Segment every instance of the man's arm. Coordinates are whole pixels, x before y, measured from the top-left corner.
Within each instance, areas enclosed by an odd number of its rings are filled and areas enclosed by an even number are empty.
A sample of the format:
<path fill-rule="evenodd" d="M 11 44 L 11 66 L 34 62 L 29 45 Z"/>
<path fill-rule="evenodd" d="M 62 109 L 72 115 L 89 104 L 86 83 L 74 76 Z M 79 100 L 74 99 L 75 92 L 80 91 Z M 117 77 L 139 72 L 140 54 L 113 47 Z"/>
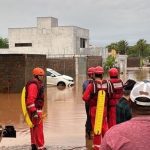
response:
<path fill-rule="evenodd" d="M 85 81 L 84 82 L 82 86 L 82 93 L 84 93 L 89 83 L 89 81 L 87 80 Z"/>
<path fill-rule="evenodd" d="M 29 85 L 27 91 L 28 89 L 28 93 L 26 101 L 27 108 L 30 113 L 32 113 L 36 111 L 35 102 L 37 97 L 38 91 L 37 85 L 33 83 Z"/>
<path fill-rule="evenodd" d="M 89 101 L 91 97 L 90 98 L 92 89 L 92 84 L 88 84 L 88 85 L 84 93 L 83 92 L 83 96 L 82 99 L 86 102 L 88 102 Z"/>

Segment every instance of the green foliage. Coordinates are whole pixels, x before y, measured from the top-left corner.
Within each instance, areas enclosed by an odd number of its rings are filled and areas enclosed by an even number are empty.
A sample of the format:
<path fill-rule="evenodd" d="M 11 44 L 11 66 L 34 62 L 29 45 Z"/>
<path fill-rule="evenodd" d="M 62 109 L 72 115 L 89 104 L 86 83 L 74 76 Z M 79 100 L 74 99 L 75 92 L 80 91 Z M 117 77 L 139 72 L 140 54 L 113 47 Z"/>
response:
<path fill-rule="evenodd" d="M 149 63 L 150 63 L 150 56 L 147 57 L 149 58 L 147 58 Z"/>
<path fill-rule="evenodd" d="M 127 55 L 130 56 L 138 56 L 138 51 L 136 50 L 136 46 L 130 46 L 127 52 Z"/>
<path fill-rule="evenodd" d="M 139 56 L 143 57 L 145 54 L 143 53 L 145 53 L 148 46 L 149 45 L 145 42 L 147 41 L 143 39 L 139 39 L 141 40 L 137 41 L 136 46 L 136 48 L 138 52 Z"/>
<path fill-rule="evenodd" d="M 117 43 L 112 43 L 105 48 L 108 48 L 108 52 L 111 52 L 112 49 L 116 49 L 115 50 L 117 49 Z"/>
<path fill-rule="evenodd" d="M 122 54 L 126 54 L 126 53 L 128 49 L 128 42 L 124 40 L 122 40 L 120 41 L 115 43 L 111 43 L 111 44 L 107 46 L 108 50 L 108 52 L 111 52 L 112 49 L 115 49 L 117 53 Z"/>
<path fill-rule="evenodd" d="M 122 40 L 118 42 L 117 45 L 117 50 L 119 54 L 126 54 L 128 49 L 128 42 L 124 40 Z"/>
<path fill-rule="evenodd" d="M 104 63 L 104 70 L 106 71 L 113 67 L 115 67 L 116 63 L 115 58 L 114 57 L 110 55 L 110 56 L 107 57 L 105 62 Z"/>
<path fill-rule="evenodd" d="M 141 57 L 141 59 L 146 58 L 144 57 L 150 56 L 150 44 L 147 44 L 147 41 L 143 39 L 139 39 L 136 44 L 132 46 L 128 46 L 128 42 L 124 40 L 118 41 L 120 42 L 112 43 L 111 44 L 107 46 L 109 52 L 113 49 L 115 49 L 117 53 L 122 54 L 127 54 L 128 56 L 132 56 Z"/>
<path fill-rule="evenodd" d="M 0 37 L 0 48 L 8 48 L 9 47 L 8 40 L 9 39 L 5 38 Z"/>

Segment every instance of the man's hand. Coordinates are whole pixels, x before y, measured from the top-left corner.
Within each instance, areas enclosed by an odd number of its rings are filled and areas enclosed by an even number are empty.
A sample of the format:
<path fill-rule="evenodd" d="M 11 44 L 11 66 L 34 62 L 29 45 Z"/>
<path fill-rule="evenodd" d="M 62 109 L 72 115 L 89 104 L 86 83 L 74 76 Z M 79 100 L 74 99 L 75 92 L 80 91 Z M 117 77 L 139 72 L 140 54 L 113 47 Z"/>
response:
<path fill-rule="evenodd" d="M 35 126 L 39 124 L 39 117 L 37 111 L 36 111 L 32 113 L 32 122 L 34 125 Z"/>
<path fill-rule="evenodd" d="M 34 111 L 32 114 L 32 118 L 38 118 L 38 114 L 37 111 Z"/>

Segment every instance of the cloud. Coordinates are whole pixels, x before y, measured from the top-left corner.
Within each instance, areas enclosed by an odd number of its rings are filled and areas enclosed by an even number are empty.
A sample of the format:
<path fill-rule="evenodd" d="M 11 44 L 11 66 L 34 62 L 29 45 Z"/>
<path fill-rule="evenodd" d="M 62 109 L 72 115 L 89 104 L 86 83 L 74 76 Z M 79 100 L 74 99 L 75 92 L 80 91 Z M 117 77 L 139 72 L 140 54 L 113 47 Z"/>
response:
<path fill-rule="evenodd" d="M 149 7 L 150 5 L 150 1 L 146 0 L 130 0 L 129 2 L 125 0 L 114 0 L 116 1 L 108 0 L 12 0 L 14 1 L 6 0 L 0 0 L 0 9 L 1 11 L 0 16 L 1 20 L 0 29 L 0 35 L 7 35 L 8 28 L 13 27 L 25 27 L 36 26 L 36 17 L 45 16 L 52 16 L 58 18 L 59 25 L 72 25 L 90 29 L 90 43 L 96 44 L 101 46 L 103 46 L 112 41 L 118 41 L 123 39 L 133 43 L 133 41 L 135 42 L 139 39 L 143 38 L 150 42 L 150 32 L 149 28 L 150 24 L 150 16 L 149 18 L 150 11 Z"/>

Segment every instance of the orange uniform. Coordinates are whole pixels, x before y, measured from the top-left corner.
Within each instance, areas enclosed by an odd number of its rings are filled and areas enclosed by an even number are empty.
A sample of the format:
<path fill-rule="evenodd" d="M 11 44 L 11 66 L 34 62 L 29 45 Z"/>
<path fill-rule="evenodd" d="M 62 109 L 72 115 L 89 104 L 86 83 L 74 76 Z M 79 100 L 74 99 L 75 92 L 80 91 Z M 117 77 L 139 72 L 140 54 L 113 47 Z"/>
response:
<path fill-rule="evenodd" d="M 94 128 L 96 112 L 97 101 L 98 93 L 99 90 L 105 90 L 106 94 L 105 101 L 105 105 L 103 119 L 102 131 L 100 135 L 98 135 L 94 134 L 93 142 L 94 150 L 100 149 L 99 148 L 101 143 L 101 139 L 104 135 L 108 129 L 107 118 L 107 107 L 108 91 L 108 85 L 106 80 L 95 80 L 95 82 L 89 84 L 86 90 L 83 95 L 83 99 L 84 101 L 89 103 L 90 107 L 90 111 L 92 127 L 93 131 L 94 129 Z"/>

